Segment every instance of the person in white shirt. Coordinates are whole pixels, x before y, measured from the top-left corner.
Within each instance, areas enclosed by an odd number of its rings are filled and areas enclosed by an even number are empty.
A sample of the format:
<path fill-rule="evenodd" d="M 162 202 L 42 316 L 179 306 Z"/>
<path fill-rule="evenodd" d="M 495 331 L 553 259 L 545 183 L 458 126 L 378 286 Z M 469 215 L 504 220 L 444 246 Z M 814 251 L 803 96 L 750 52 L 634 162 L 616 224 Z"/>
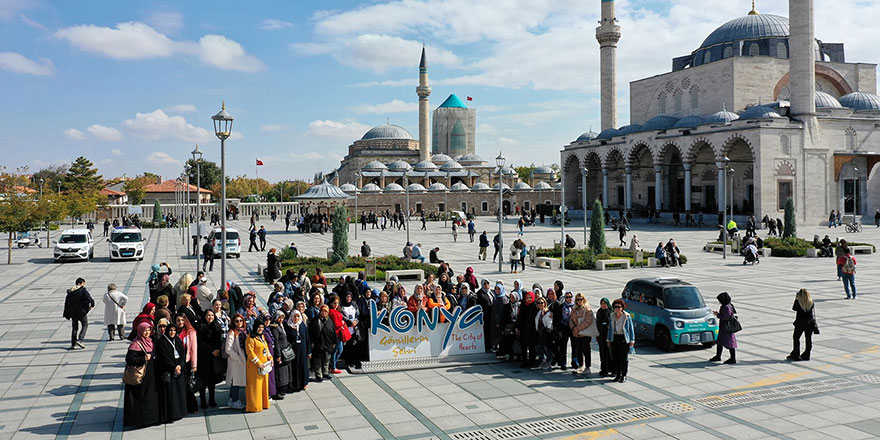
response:
<path fill-rule="evenodd" d="M 109 335 L 109 340 L 114 340 L 114 329 L 118 335 L 120 340 L 124 340 L 123 332 L 126 319 L 125 311 L 124 309 L 128 299 L 126 295 L 118 291 L 116 284 L 110 283 L 107 288 L 107 292 L 103 295 L 103 301 L 105 305 L 104 321 Z"/>

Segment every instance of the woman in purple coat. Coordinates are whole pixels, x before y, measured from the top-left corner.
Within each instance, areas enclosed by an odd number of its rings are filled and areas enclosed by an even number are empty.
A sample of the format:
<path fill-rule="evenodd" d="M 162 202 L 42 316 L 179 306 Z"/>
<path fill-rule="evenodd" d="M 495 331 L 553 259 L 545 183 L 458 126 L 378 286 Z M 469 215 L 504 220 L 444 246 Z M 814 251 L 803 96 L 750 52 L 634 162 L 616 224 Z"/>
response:
<path fill-rule="evenodd" d="M 720 323 L 730 320 L 736 313 L 735 307 L 731 304 L 731 296 L 726 292 L 722 292 L 716 297 L 721 305 L 720 310 L 714 313 L 719 320 L 719 330 L 716 345 L 716 355 L 708 361 L 712 362 L 716 362 L 721 360 L 721 355 L 724 348 L 729 349 L 730 354 L 730 358 L 723 363 L 728 364 L 736 364 L 735 350 L 737 347 L 737 343 L 735 333 L 731 333 L 720 331 L 725 326 Z"/>

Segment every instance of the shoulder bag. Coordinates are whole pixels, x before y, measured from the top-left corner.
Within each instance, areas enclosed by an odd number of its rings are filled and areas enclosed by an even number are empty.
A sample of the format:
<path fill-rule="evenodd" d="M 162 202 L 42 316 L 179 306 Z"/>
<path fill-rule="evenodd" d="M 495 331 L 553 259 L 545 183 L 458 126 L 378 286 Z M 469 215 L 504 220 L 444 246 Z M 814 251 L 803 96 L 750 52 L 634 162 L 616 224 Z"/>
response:
<path fill-rule="evenodd" d="M 140 366 L 128 365 L 128 363 L 125 367 L 124 372 L 122 379 L 123 383 L 134 386 L 140 385 L 142 384 L 146 369 L 146 362 Z M 138 343 L 145 355 L 148 354 L 145 350 L 142 344 Z"/>
<path fill-rule="evenodd" d="M 578 334 L 578 336 L 585 337 L 592 337 L 594 338 L 599 336 L 599 333 L 597 325 L 597 321 L 595 315 L 590 325 L 585 329 L 581 330 Z"/>
<path fill-rule="evenodd" d="M 726 320 L 721 320 L 719 323 L 719 331 L 726 333 L 736 333 L 742 330 L 742 327 L 738 319 L 735 309 L 731 303 L 732 314 L 730 318 Z"/>
<path fill-rule="evenodd" d="M 288 362 L 293 361 L 296 357 L 296 355 L 294 350 L 289 344 L 288 346 L 282 349 L 281 352 L 281 358 L 282 362 Z"/>

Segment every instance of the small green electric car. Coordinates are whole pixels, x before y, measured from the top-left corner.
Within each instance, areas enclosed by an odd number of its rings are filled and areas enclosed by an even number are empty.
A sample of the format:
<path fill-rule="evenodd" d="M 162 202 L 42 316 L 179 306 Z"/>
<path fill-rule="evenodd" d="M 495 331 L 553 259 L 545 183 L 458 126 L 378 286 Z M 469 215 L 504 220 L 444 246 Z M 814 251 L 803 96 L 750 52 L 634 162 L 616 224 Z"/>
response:
<path fill-rule="evenodd" d="M 698 288 L 677 278 L 642 278 L 629 281 L 621 294 L 627 306 L 626 311 L 631 314 L 635 331 L 639 334 L 655 341 L 658 346 L 667 351 L 673 351 L 677 345 L 692 345 L 701 344 L 706 347 L 712 346 L 716 341 L 718 332 L 718 321 L 711 309 L 706 305 Z"/>

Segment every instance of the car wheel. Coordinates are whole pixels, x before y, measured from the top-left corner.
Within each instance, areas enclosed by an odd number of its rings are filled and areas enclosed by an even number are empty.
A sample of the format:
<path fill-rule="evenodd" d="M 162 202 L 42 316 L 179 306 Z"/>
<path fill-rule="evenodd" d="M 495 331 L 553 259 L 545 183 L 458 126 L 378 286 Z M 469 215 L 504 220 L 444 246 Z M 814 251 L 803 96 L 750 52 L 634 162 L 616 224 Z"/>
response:
<path fill-rule="evenodd" d="M 24 243 L 20 243 L 16 245 L 19 247 L 17 248 L 23 248 L 27 245 L 22 244 Z"/>
<path fill-rule="evenodd" d="M 658 346 L 665 351 L 671 352 L 675 349 L 675 345 L 672 340 L 669 330 L 664 327 L 658 327 L 655 331 L 655 341 Z"/>
<path fill-rule="evenodd" d="M 702 343 L 703 347 L 706 348 L 710 348 L 715 345 L 715 342 L 713 341 L 711 342 L 706 342 Z"/>

